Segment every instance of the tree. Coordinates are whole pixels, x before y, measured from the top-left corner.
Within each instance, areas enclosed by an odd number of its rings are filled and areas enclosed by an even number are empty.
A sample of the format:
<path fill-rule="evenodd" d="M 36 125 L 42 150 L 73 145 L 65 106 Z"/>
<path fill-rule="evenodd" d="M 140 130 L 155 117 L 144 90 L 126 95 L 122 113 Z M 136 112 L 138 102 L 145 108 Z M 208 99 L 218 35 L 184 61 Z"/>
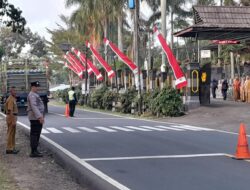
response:
<path fill-rule="evenodd" d="M 28 45 L 30 46 L 30 50 L 29 53 L 30 53 L 39 57 L 40 57 L 44 56 L 47 52 L 45 46 L 45 40 L 41 38 L 38 34 L 33 34 L 29 28 L 25 29 L 22 33 L 23 34 L 17 33 L 13 33 L 10 28 L 0 28 L 0 43 L 1 45 L 4 49 L 4 55 L 8 57 L 17 58 L 22 51 L 25 46 Z"/>
<path fill-rule="evenodd" d="M 197 3 L 197 5 L 216 5 L 215 1 L 213 0 L 198 0 Z"/>
<path fill-rule="evenodd" d="M 240 4 L 244 6 L 250 6 L 250 0 L 240 0 Z"/>
<path fill-rule="evenodd" d="M 0 16 L 4 17 L 8 17 L 10 19 L 8 20 L 4 20 L 3 22 L 7 27 L 11 27 L 13 32 L 23 33 L 26 22 L 25 18 L 21 16 L 22 12 L 22 11 L 16 8 L 12 4 L 8 3 L 8 0 L 0 0 Z"/>
<path fill-rule="evenodd" d="M 233 0 L 224 0 L 224 5 L 227 6 L 234 6 L 239 5 Z"/>

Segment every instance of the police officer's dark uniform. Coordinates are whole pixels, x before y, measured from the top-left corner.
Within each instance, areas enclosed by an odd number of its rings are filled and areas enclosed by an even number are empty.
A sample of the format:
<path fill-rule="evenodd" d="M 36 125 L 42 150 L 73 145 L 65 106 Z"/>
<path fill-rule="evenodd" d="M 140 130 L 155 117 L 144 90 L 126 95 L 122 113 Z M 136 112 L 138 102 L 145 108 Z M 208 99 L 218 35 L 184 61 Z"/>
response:
<path fill-rule="evenodd" d="M 31 152 L 30 157 L 42 157 L 42 155 L 37 149 L 39 142 L 39 140 L 43 125 L 44 121 L 44 104 L 41 99 L 39 95 L 37 93 L 37 87 L 39 87 L 40 86 L 39 81 L 36 81 L 31 83 L 31 90 L 27 98 L 28 107 L 27 109 L 28 113 L 28 117 L 30 121 L 30 140 Z"/>
<path fill-rule="evenodd" d="M 6 118 L 7 128 L 8 126 L 7 135 L 7 143 L 6 154 L 16 154 L 20 151 L 15 149 L 15 142 L 16 126 L 18 110 L 16 100 L 15 94 L 16 95 L 15 91 L 15 87 L 11 87 L 10 91 L 10 95 L 7 99 L 5 104 Z"/>

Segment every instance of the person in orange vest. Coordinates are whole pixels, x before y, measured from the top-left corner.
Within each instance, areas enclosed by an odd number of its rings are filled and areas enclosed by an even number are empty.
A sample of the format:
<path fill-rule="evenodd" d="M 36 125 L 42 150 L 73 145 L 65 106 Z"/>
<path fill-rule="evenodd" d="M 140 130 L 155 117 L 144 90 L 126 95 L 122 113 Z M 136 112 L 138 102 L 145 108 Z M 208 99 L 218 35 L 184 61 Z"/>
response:
<path fill-rule="evenodd" d="M 240 98 L 240 87 L 241 83 L 238 76 L 236 76 L 233 82 L 233 96 L 235 101 L 238 101 Z"/>
<path fill-rule="evenodd" d="M 250 103 L 250 78 L 248 75 L 244 84 L 245 92 L 246 102 L 249 103 Z"/>
<path fill-rule="evenodd" d="M 240 92 L 240 99 L 243 103 L 244 102 L 246 101 L 245 94 L 245 89 L 244 85 L 246 80 L 246 77 L 242 77 L 241 81 Z"/>
<path fill-rule="evenodd" d="M 6 154 L 16 154 L 20 151 L 15 149 L 15 141 L 16 127 L 18 110 L 16 100 L 16 91 L 14 86 L 10 88 L 10 95 L 7 99 L 5 105 L 6 118 L 7 128 L 8 126 L 7 135 L 7 143 Z"/>

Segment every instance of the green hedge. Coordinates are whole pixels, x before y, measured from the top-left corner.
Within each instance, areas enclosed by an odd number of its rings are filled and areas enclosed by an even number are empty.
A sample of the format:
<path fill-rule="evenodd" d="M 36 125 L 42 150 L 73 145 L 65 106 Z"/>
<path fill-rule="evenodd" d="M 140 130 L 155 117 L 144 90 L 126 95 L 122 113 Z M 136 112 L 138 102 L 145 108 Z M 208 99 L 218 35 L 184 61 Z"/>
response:
<path fill-rule="evenodd" d="M 156 97 L 152 99 L 152 101 L 150 105 L 150 109 L 152 113 L 153 114 L 159 116 L 159 115 L 168 116 L 178 116 L 183 115 L 183 114 L 182 110 L 183 106 L 181 95 L 178 91 L 172 88 L 163 88 L 160 92 Z"/>
<path fill-rule="evenodd" d="M 141 99 L 143 107 L 143 111 L 150 113 L 153 115 L 162 116 L 178 116 L 183 115 L 182 108 L 183 108 L 182 97 L 180 93 L 176 90 L 172 88 L 164 88 L 161 90 L 156 88 L 153 92 L 142 93 L 142 99 Z M 121 105 L 119 111 L 123 113 L 131 113 L 132 102 L 136 103 L 135 104 L 135 109 L 138 110 L 139 101 L 138 97 L 138 93 L 135 88 L 128 89 L 124 93 L 117 95 L 116 92 L 110 90 L 107 86 L 103 86 L 102 88 L 96 89 L 89 95 L 88 100 L 88 106 L 95 108 L 108 110 L 112 110 L 112 103 L 118 101 Z M 63 90 L 55 93 L 58 99 L 62 98 L 65 103 L 67 99 L 68 90 Z M 84 95 L 81 94 L 81 88 L 76 88 L 76 92 L 79 104 L 83 106 L 84 99 Z"/>

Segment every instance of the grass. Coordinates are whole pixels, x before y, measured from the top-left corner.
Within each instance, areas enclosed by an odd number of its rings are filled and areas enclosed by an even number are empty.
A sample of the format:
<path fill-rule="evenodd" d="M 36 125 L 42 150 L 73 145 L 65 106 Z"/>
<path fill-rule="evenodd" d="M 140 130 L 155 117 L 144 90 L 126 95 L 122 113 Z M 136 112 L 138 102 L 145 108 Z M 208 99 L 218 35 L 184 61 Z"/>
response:
<path fill-rule="evenodd" d="M 3 166 L 4 165 L 0 164 L 0 189 L 3 190 L 19 190 L 19 189 L 14 181 Z"/>

